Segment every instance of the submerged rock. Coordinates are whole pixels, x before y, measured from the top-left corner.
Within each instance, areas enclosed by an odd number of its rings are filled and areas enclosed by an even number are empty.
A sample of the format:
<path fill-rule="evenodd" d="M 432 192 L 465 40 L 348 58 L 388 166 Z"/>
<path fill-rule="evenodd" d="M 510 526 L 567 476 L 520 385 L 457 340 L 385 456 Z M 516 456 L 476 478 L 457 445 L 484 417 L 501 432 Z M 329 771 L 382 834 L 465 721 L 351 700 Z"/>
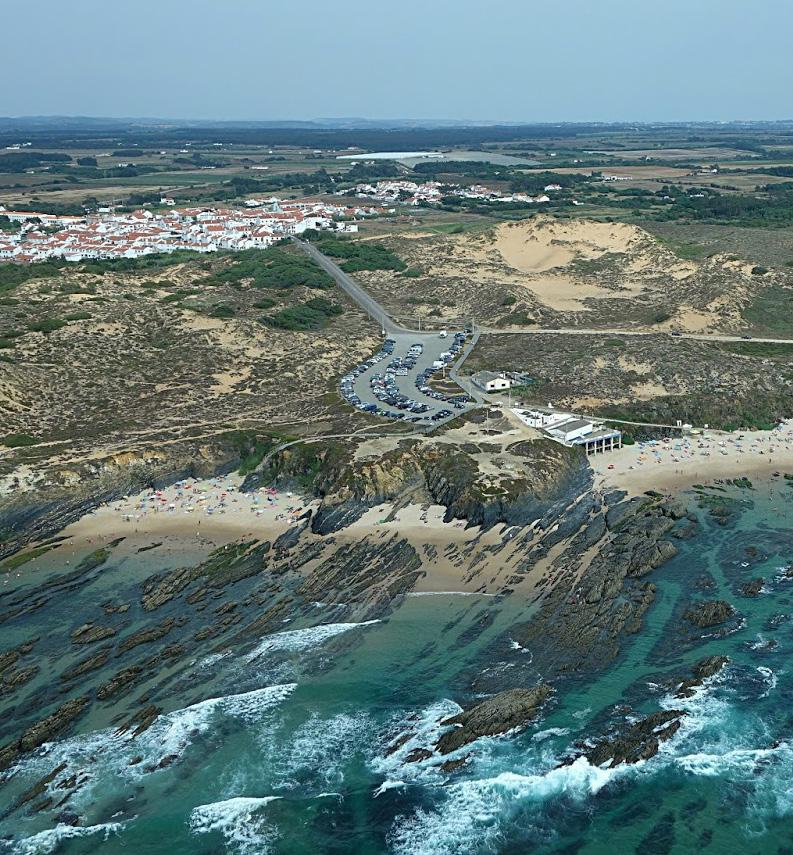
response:
<path fill-rule="evenodd" d="M 519 727 L 525 727 L 537 714 L 540 707 L 554 690 L 547 684 L 540 684 L 530 689 L 517 689 L 507 690 L 496 695 L 471 708 L 443 721 L 442 725 L 459 725 L 456 729 L 444 733 L 437 742 L 436 749 L 442 754 L 447 754 L 483 736 L 495 736 Z"/>
<path fill-rule="evenodd" d="M 753 598 L 759 596 L 765 581 L 763 577 L 758 577 L 745 583 L 740 586 L 740 591 L 744 596 Z"/>
<path fill-rule="evenodd" d="M 110 627 L 96 625 L 89 622 L 79 627 L 72 632 L 71 636 L 73 644 L 88 644 L 111 637 L 116 636 L 116 630 Z"/>

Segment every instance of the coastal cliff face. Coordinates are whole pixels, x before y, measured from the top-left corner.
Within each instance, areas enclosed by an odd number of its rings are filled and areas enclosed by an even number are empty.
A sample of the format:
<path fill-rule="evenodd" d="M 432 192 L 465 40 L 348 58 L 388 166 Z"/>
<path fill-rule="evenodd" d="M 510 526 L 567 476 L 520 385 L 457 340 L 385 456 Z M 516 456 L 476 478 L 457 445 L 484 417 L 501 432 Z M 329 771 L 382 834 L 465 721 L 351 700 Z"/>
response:
<path fill-rule="evenodd" d="M 369 509 L 385 502 L 439 504 L 446 508 L 445 521 L 465 520 L 468 525 L 489 528 L 497 524 L 528 525 L 556 508 L 560 510 L 591 485 L 591 471 L 579 452 L 545 440 L 517 443 L 505 448 L 473 443 L 457 444 L 441 441 L 403 440 L 395 447 L 376 457 L 355 458 L 352 454 L 341 454 L 337 446 L 286 449 L 270 464 L 276 483 L 305 483 L 322 502 L 311 524 L 315 533 L 328 534 L 339 530 L 360 518 Z"/>

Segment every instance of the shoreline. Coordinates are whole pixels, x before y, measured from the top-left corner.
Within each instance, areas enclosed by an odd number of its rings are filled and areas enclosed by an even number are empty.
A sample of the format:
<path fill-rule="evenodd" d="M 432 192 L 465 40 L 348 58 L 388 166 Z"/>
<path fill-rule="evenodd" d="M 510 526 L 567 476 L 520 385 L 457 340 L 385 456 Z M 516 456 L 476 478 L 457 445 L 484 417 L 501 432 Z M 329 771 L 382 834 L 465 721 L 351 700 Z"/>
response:
<path fill-rule="evenodd" d="M 187 478 L 160 490 L 148 489 L 102 505 L 57 532 L 63 543 L 40 556 L 5 570 L 6 582 L 55 560 L 73 558 L 80 552 L 88 553 L 123 537 L 118 552 L 129 557 L 152 550 L 152 557 L 181 553 L 202 558 L 218 547 L 243 540 L 273 541 L 294 526 L 307 511 L 317 511 L 319 499 L 307 499 L 293 492 L 264 487 L 249 493 L 239 492 L 243 477 L 236 473 L 204 479 Z M 607 492 L 620 489 L 632 497 L 652 491 L 668 495 L 739 478 L 785 483 L 783 475 L 793 472 L 793 422 L 785 422 L 772 431 L 751 431 L 729 434 L 712 432 L 640 443 L 587 459 L 594 473 L 592 489 Z M 439 505 L 385 503 L 369 509 L 360 519 L 335 534 L 340 544 L 387 537 L 404 539 L 416 550 L 425 573 L 414 586 L 413 593 L 489 594 L 499 590 L 505 579 L 498 561 L 486 561 L 477 573 L 466 572 L 464 555 L 476 546 L 497 547 L 504 539 L 499 525 L 483 532 L 478 526 L 467 528 L 464 520 L 443 521 L 445 508 Z M 40 544 L 30 544 L 16 555 L 35 550 Z"/>
<path fill-rule="evenodd" d="M 793 422 L 784 422 L 772 431 L 752 431 L 725 433 L 714 431 L 677 438 L 641 442 L 589 458 L 595 476 L 594 487 L 606 490 L 623 489 L 630 495 L 640 495 L 650 490 L 669 492 L 690 489 L 695 485 L 712 486 L 715 482 L 746 477 L 768 480 L 793 472 Z"/>

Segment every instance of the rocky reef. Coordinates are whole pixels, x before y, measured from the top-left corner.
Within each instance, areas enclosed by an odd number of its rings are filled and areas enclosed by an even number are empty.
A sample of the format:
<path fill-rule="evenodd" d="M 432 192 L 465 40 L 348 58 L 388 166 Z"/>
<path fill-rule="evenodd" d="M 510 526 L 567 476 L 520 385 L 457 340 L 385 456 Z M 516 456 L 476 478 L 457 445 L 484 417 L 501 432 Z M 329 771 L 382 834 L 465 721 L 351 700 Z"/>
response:
<path fill-rule="evenodd" d="M 643 616 L 655 599 L 655 585 L 645 579 L 652 571 L 677 554 L 677 546 L 669 539 L 680 520 L 690 522 L 685 507 L 656 496 L 638 497 L 625 501 L 620 493 L 603 497 L 607 504 L 605 518 L 597 528 L 598 539 L 591 537 L 593 522 L 576 535 L 552 566 L 558 581 L 544 599 L 538 612 L 529 623 L 518 629 L 514 637 L 524 646 L 532 650 L 536 664 L 545 673 L 560 673 L 603 668 L 618 654 L 622 637 L 639 631 Z M 584 554 L 594 541 L 598 549 L 588 562 L 584 560 Z"/>
<path fill-rule="evenodd" d="M 496 736 L 518 728 L 523 728 L 537 716 L 540 707 L 553 691 L 548 684 L 541 684 L 529 689 L 516 689 L 506 690 L 455 716 L 443 720 L 441 724 L 445 726 L 454 725 L 454 729 L 446 731 L 437 742 L 435 749 L 442 755 L 450 753 L 483 736 Z"/>
<path fill-rule="evenodd" d="M 610 769 L 624 763 L 630 764 L 649 759 L 656 755 L 661 743 L 671 738 L 679 729 L 682 717 L 686 715 L 684 710 L 664 710 L 649 715 L 629 727 L 617 736 L 603 740 L 583 754 L 592 765 L 601 766 L 607 764 Z"/>
<path fill-rule="evenodd" d="M 719 625 L 725 622 L 735 614 L 735 609 L 729 602 L 718 600 L 704 601 L 693 605 L 684 612 L 683 618 L 698 628 L 707 628 Z"/>

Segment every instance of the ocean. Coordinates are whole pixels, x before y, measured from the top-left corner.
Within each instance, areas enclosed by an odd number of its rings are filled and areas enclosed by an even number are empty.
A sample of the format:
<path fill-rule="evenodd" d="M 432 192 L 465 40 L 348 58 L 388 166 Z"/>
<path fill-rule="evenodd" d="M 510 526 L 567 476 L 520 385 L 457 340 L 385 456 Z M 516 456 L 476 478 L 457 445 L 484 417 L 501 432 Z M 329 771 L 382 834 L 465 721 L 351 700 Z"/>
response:
<path fill-rule="evenodd" d="M 793 641 L 793 523 L 792 488 L 779 480 L 749 489 L 725 488 L 736 510 L 726 526 L 702 509 L 696 536 L 681 542 L 679 555 L 651 574 L 658 593 L 640 632 L 626 638 L 616 661 L 599 672 L 551 679 L 557 692 L 524 732 L 481 739 L 449 757 L 470 756 L 461 768 L 445 775 L 434 758 L 407 762 L 414 750 L 432 745 L 444 728 L 440 722 L 470 701 L 472 683 L 484 694 L 539 681 L 531 653 L 510 637 L 510 628 L 529 619 L 533 607 L 517 594 L 504 597 L 447 594 L 408 596 L 387 618 L 357 623 L 327 619 L 324 607 L 243 649 L 201 655 L 192 665 L 193 678 L 172 684 L 169 705 L 139 737 L 119 733 L 110 708 L 92 712 L 72 734 L 25 756 L 11 769 L 1 793 L 6 804 L 59 765 L 78 785 L 66 803 L 34 813 L 20 809 L 0 819 L 0 850 L 12 853 L 129 853 L 159 855 L 227 853 L 462 855 L 468 853 L 613 855 L 617 853 L 793 853 L 793 673 L 789 664 Z M 591 766 L 583 757 L 561 764 L 616 727 L 663 708 L 685 710 L 680 729 L 651 759 L 610 769 Z M 692 599 L 728 599 L 738 614 L 725 625 L 694 631 L 681 616 Z M 729 664 L 686 699 L 675 698 L 673 688 L 703 656 L 728 655 Z M 130 579 L 142 579 L 157 560 L 147 553 L 123 569 Z M 97 590 L 82 589 L 77 596 L 98 601 L 110 592 L 107 579 L 97 578 Z M 739 586 L 760 576 L 765 580 L 757 597 L 742 596 Z M 53 614 L 37 613 L 30 620 L 40 630 Z"/>

